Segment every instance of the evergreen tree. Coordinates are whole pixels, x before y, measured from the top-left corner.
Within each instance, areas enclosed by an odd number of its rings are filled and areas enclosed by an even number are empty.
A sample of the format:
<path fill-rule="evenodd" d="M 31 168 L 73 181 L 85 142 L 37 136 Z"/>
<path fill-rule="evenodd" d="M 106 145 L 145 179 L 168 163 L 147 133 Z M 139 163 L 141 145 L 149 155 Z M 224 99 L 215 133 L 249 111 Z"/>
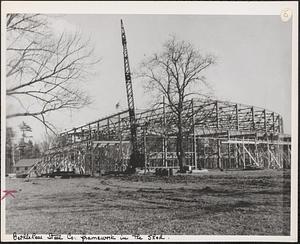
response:
<path fill-rule="evenodd" d="M 11 173 L 12 173 L 14 161 L 13 148 L 13 138 L 15 135 L 14 131 L 13 130 L 11 127 L 7 127 L 6 130 L 6 161 L 5 159 L 6 163 L 5 170 L 6 174 Z"/>

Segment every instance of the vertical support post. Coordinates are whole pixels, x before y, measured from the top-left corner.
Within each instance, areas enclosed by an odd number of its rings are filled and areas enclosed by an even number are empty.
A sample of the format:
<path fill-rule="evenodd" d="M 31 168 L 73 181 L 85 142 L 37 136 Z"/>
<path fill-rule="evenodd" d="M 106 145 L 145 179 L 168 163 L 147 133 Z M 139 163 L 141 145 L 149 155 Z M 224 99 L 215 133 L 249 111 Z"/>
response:
<path fill-rule="evenodd" d="M 92 138 L 92 135 L 91 128 L 90 124 L 88 125 L 89 131 L 89 140 L 93 139 Z"/>
<path fill-rule="evenodd" d="M 63 155 L 64 169 L 63 170 L 69 171 L 69 163 L 68 154 L 67 156 L 64 150 Z"/>
<path fill-rule="evenodd" d="M 164 141 L 165 141 L 164 151 L 165 149 L 164 153 L 165 163 L 166 167 L 168 167 L 167 154 L 168 149 L 167 146 L 168 141 L 166 136 Z"/>
<path fill-rule="evenodd" d="M 266 133 L 267 131 L 267 119 L 266 112 L 265 108 L 263 112 L 264 114 L 264 129 Z"/>
<path fill-rule="evenodd" d="M 75 127 L 73 135 L 73 143 L 77 142 L 76 141 L 76 136 L 77 132 Z"/>
<path fill-rule="evenodd" d="M 98 152 L 97 150 L 98 154 L 97 152 L 98 159 L 97 162 L 99 174 L 99 178 L 101 175 L 101 160 L 99 160 L 100 154 L 99 150 Z"/>
<path fill-rule="evenodd" d="M 146 133 L 146 129 L 145 127 L 143 131 L 144 145 L 144 171 L 145 175 L 148 168 L 147 165 L 148 164 L 147 161 L 147 146 L 146 137 L 147 131 Z"/>
<path fill-rule="evenodd" d="M 271 164 L 270 156 L 271 158 L 270 151 L 270 150 L 268 138 L 267 139 L 267 155 L 268 169 L 270 168 L 270 162 Z"/>
<path fill-rule="evenodd" d="M 77 150 L 73 152 L 73 159 L 72 166 L 73 164 L 72 170 L 72 172 L 74 168 L 74 174 L 75 172 L 76 167 L 74 166 L 78 165 L 78 162 L 79 154 L 78 150 Z M 84 167 L 85 173 L 87 168 L 85 162 L 84 165 Z M 70 153 L 67 153 L 70 155 L 67 155 L 71 158 L 72 157 Z"/>
<path fill-rule="evenodd" d="M 239 156 L 238 149 L 238 145 L 239 144 L 235 143 L 235 165 L 237 169 L 239 166 Z"/>
<path fill-rule="evenodd" d="M 258 164 L 259 162 L 258 152 L 257 141 L 257 133 L 255 133 L 255 159 Z"/>
<path fill-rule="evenodd" d="M 218 101 L 215 102 L 216 110 L 216 126 L 218 130 L 219 127 L 219 108 Z"/>
<path fill-rule="evenodd" d="M 76 168 L 73 166 L 78 164 L 76 158 L 77 160 L 77 155 L 78 151 L 77 150 L 73 152 L 73 162 L 72 159 L 72 155 L 70 155 L 69 151 L 67 155 L 67 160 L 69 160 L 71 164 L 71 168 L 72 172 L 74 167 L 74 169 Z"/>
<path fill-rule="evenodd" d="M 206 158 L 206 154 L 205 150 L 206 152 L 205 147 L 205 143 L 203 143 L 203 168 L 208 168 L 206 162 L 207 161 Z"/>
<path fill-rule="evenodd" d="M 92 176 L 94 176 L 95 172 L 94 158 L 94 154 L 92 149 L 91 148 L 90 153 L 92 168 Z"/>
<path fill-rule="evenodd" d="M 91 142 L 87 142 L 86 150 L 86 154 L 90 156 L 90 163 L 91 171 L 91 175 L 94 176 L 94 162 L 92 152 L 92 146 L 91 144 L 90 146 Z"/>
<path fill-rule="evenodd" d="M 245 150 L 244 137 L 242 139 L 242 150 L 243 164 L 243 169 L 247 168 L 246 167 L 246 163 Z"/>
<path fill-rule="evenodd" d="M 167 148 L 166 131 L 166 115 L 165 100 L 165 96 L 163 96 L 163 166 L 168 167 L 167 158 Z"/>
<path fill-rule="evenodd" d="M 192 120 L 193 126 L 192 124 L 193 128 L 193 146 L 194 162 L 195 170 L 197 170 L 197 139 L 195 133 L 196 133 L 195 130 L 195 121 L 194 106 L 194 101 L 193 99 L 191 100 L 192 106 Z"/>
<path fill-rule="evenodd" d="M 291 155 L 292 157 L 291 152 L 291 145 L 286 146 L 288 147 L 288 166 L 291 167 Z"/>
<path fill-rule="evenodd" d="M 110 123 L 108 118 L 107 121 L 107 129 L 108 135 L 106 139 L 107 140 L 111 139 L 109 138 L 110 132 Z"/>
<path fill-rule="evenodd" d="M 275 130 L 275 114 L 276 113 L 272 112 L 272 128 L 274 132 Z"/>
<path fill-rule="evenodd" d="M 277 154 L 278 164 L 279 162 L 281 169 L 283 166 L 281 158 L 281 155 L 279 143 L 279 139 L 277 142 L 277 151 L 276 149 L 277 153 L 275 154 Z"/>
<path fill-rule="evenodd" d="M 283 123 L 283 119 L 280 115 L 280 126 L 281 130 L 280 128 L 280 133 L 282 133 L 283 135 L 284 131 Z"/>
<path fill-rule="evenodd" d="M 121 126 L 121 122 L 120 113 L 118 116 L 118 124 L 119 140 L 120 140 L 119 147 L 119 151 L 120 155 L 119 156 L 121 160 L 121 167 L 119 168 L 122 168 L 124 164 L 123 152 L 122 141 L 122 135 Z"/>
<path fill-rule="evenodd" d="M 239 113 L 238 104 L 235 105 L 236 115 L 236 130 L 239 130 Z"/>
<path fill-rule="evenodd" d="M 280 134 L 281 130 L 281 119 L 280 115 L 278 115 L 276 116 L 277 124 L 277 132 L 279 132 Z"/>
<path fill-rule="evenodd" d="M 198 168 L 197 161 L 198 161 L 197 150 L 197 138 L 194 134 L 194 160 L 195 170 L 199 169 Z"/>
<path fill-rule="evenodd" d="M 165 153 L 165 138 L 163 134 L 162 141 L 162 163 L 163 167 L 168 167 L 166 166 Z"/>
<path fill-rule="evenodd" d="M 220 139 L 218 139 L 217 142 L 218 156 L 218 165 L 219 169 L 222 169 L 221 160 L 221 146 Z"/>
<path fill-rule="evenodd" d="M 253 105 L 251 108 L 252 123 L 252 129 L 255 130 L 255 113 Z"/>
<path fill-rule="evenodd" d="M 229 146 L 232 144 L 229 143 L 230 137 L 230 133 L 228 129 L 227 133 L 228 141 L 227 147 L 228 157 L 228 163 L 227 168 L 231 168 L 231 158 L 230 151 L 231 147 Z"/>
<path fill-rule="evenodd" d="M 99 133 L 100 129 L 100 124 L 98 123 L 100 123 L 98 120 L 97 125 L 97 140 L 100 140 L 100 135 Z"/>

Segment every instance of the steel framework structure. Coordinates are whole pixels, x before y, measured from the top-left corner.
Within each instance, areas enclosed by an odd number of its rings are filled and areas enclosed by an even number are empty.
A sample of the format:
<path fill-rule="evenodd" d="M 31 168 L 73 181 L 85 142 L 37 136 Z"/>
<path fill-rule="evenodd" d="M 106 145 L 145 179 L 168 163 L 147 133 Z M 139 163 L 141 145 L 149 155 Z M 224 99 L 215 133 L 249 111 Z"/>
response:
<path fill-rule="evenodd" d="M 215 168 L 226 169 L 256 167 L 274 168 L 289 167 L 290 163 L 291 137 L 283 133 L 283 121 L 280 115 L 272 111 L 257 107 L 223 101 L 208 99 L 193 99 L 185 102 L 183 120 L 186 158 L 186 164 L 195 169 L 204 168 Z M 124 170 L 128 164 L 132 149 L 130 118 L 126 110 L 69 130 L 60 134 L 55 145 L 45 153 L 41 162 L 33 167 L 37 175 L 47 174 L 58 171 L 71 171 L 80 174 L 89 174 L 93 175 L 104 170 Z M 176 117 L 168 105 L 163 102 L 158 108 L 141 111 L 136 113 L 136 121 L 137 143 L 140 152 L 143 152 L 143 158 L 138 166 L 146 169 L 153 168 L 178 168 L 175 150 L 176 140 Z"/>
<path fill-rule="evenodd" d="M 41 160 L 29 170 L 37 175 L 50 174 L 57 172 L 71 172 L 83 175 L 87 174 L 92 175 L 106 171 L 122 170 L 139 167 L 146 169 L 154 168 L 178 168 L 178 163 L 176 157 L 176 150 L 177 118 L 172 109 L 163 99 L 158 107 L 138 112 L 135 111 L 126 37 L 122 19 L 121 22 L 121 37 L 123 49 L 125 80 L 128 104 L 128 110 L 94 121 L 62 133 L 58 137 L 56 143 L 46 152 Z M 258 167 L 289 167 L 290 162 L 291 138 L 283 133 L 283 119 L 279 114 L 262 108 L 229 102 L 210 99 L 190 99 L 183 104 L 183 112 L 181 121 L 183 129 L 183 135 L 186 164 L 195 169 L 202 168 L 217 168 L 224 169 Z"/>

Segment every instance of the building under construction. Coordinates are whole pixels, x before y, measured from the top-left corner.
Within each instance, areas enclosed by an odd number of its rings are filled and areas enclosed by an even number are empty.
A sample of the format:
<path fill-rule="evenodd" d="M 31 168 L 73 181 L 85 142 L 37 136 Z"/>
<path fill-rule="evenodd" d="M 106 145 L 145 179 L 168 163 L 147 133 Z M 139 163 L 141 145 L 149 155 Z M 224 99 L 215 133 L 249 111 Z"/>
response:
<path fill-rule="evenodd" d="M 131 167 L 138 167 L 146 169 L 171 168 L 179 168 L 176 150 L 177 133 L 176 116 L 163 97 L 159 107 L 139 112 L 135 111 L 126 39 L 123 23 L 121 23 L 121 33 L 123 49 L 126 88 L 128 103 L 128 110 L 114 114 L 90 123 L 72 129 L 59 135 L 56 144 L 44 154 L 42 160 L 29 170 L 39 175 L 46 175 L 65 172 L 83 175 L 93 175 L 106 171 L 124 171 Z M 289 135 L 285 135 L 283 129 L 283 118 L 275 112 L 262 108 L 219 100 L 194 98 L 190 100 L 186 100 L 184 104 L 184 112 L 182 116 L 184 150 L 185 154 L 185 164 L 192 169 L 214 168 L 227 169 L 276 168 L 289 168 L 291 161 L 291 139 Z"/>

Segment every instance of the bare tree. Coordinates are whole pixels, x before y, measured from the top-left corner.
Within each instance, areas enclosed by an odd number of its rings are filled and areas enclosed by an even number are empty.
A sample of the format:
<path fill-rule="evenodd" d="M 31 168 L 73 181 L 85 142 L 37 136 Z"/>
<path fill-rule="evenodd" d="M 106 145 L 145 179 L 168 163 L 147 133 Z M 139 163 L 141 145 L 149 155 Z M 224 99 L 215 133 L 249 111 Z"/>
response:
<path fill-rule="evenodd" d="M 148 90 L 158 92 L 159 96 L 164 95 L 167 99 L 168 105 L 172 111 L 176 115 L 177 139 L 177 157 L 179 162 L 180 170 L 183 171 L 185 161 L 183 143 L 183 121 L 184 105 L 187 98 L 195 93 L 196 86 L 204 85 L 205 87 L 209 86 L 202 74 L 209 66 L 215 63 L 215 57 L 211 55 L 206 55 L 204 56 L 189 43 L 177 40 L 174 36 L 164 44 L 162 52 L 155 54 L 143 62 L 142 61 L 141 70 L 138 76 L 144 79 Z"/>
<path fill-rule="evenodd" d="M 89 45 L 89 41 L 83 41 L 79 33 L 68 34 L 64 32 L 60 34 L 55 33 L 51 28 L 47 16 L 36 14 L 7 14 L 7 28 L 6 75 L 7 79 L 6 84 L 6 94 L 8 98 L 15 99 L 19 104 L 17 112 L 7 114 L 7 118 L 30 116 L 42 122 L 45 126 L 53 132 L 55 128 L 46 117 L 52 112 L 64 109 L 78 109 L 90 103 L 90 99 L 80 86 L 80 81 L 83 81 L 92 65 L 99 61 L 92 58 L 93 50 Z"/>

